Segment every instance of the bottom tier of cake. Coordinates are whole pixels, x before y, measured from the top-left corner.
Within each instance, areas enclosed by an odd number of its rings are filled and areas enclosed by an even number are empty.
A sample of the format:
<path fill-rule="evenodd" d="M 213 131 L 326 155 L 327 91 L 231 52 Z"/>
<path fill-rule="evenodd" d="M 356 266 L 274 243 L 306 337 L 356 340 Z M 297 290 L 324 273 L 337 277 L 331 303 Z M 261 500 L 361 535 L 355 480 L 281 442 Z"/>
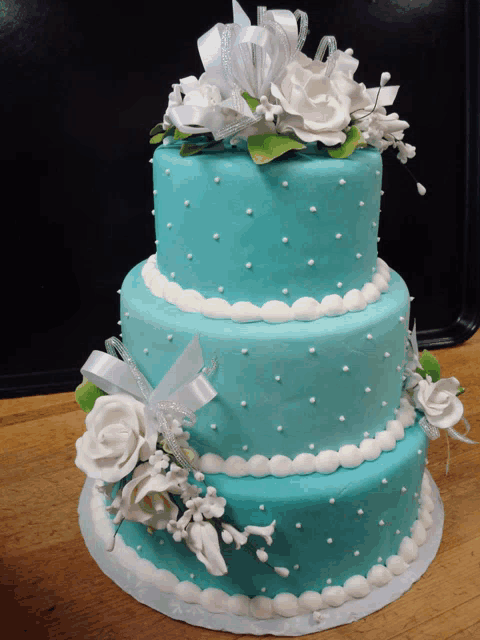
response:
<path fill-rule="evenodd" d="M 250 525 L 264 527 L 276 521 L 271 545 L 261 537 L 251 534 L 247 544 L 236 550 L 234 544 L 219 543 L 228 568 L 227 575 L 213 577 L 183 542 L 177 542 L 165 531 L 149 531 L 141 524 L 124 521 L 118 531 L 113 552 L 107 551 L 116 528 L 108 512 L 104 495 L 96 489 L 92 481 L 87 481 L 80 505 L 80 523 L 88 548 L 101 568 L 124 589 L 139 600 L 167 614 L 200 626 L 245 633 L 273 633 L 279 635 L 299 635 L 358 619 L 396 599 L 424 572 L 436 553 L 441 535 L 441 506 L 438 498 L 435 517 L 435 488 L 424 469 L 428 440 L 418 424 L 408 430 L 395 449 L 354 469 L 342 468 L 329 475 L 319 474 L 281 478 L 231 478 L 222 474 L 205 477 L 205 484 L 215 486 L 218 494 L 228 499 L 224 517 L 239 530 Z M 356 610 L 356 601 L 363 604 Z"/>

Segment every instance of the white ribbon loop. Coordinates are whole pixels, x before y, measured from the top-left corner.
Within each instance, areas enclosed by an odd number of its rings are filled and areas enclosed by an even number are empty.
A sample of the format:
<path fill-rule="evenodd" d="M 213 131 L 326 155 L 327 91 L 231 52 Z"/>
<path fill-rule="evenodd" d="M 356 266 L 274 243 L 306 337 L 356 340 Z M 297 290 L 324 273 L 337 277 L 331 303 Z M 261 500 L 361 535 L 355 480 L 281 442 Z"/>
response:
<path fill-rule="evenodd" d="M 81 374 L 107 394 L 126 393 L 143 402 L 144 402 L 144 397 L 130 369 L 126 363 L 106 353 L 95 350 L 91 354 L 81 369 Z"/>

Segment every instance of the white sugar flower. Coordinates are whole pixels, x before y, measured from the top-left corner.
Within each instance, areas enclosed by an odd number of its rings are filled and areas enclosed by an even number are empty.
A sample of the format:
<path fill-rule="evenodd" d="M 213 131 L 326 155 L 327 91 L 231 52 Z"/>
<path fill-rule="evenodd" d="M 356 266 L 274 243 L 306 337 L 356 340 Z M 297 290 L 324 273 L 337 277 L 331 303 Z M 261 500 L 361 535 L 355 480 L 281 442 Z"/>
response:
<path fill-rule="evenodd" d="M 207 490 L 206 496 L 202 500 L 201 509 L 204 516 L 207 519 L 214 517 L 220 518 L 223 514 L 226 503 L 226 499 L 217 495 L 215 487 L 209 486 Z"/>
<path fill-rule="evenodd" d="M 393 146 L 398 149 L 397 158 L 404 164 L 408 161 L 406 160 L 413 158 L 416 154 L 416 147 L 407 143 L 403 143 L 402 141 L 397 141 Z"/>
<path fill-rule="evenodd" d="M 194 484 L 187 483 L 182 486 L 181 498 L 185 504 L 190 500 L 198 497 L 202 493 L 202 489 Z"/>
<path fill-rule="evenodd" d="M 170 464 L 170 459 L 168 455 L 166 455 L 164 451 L 158 450 L 153 454 L 149 458 L 149 463 L 155 470 L 155 471 L 159 473 L 168 468 Z"/>
<path fill-rule="evenodd" d="M 223 530 L 222 535 L 223 540 L 228 544 L 235 542 L 236 550 L 240 549 L 246 543 L 248 539 L 248 535 L 243 532 L 238 531 L 235 527 L 227 523 L 222 523 Z"/>
<path fill-rule="evenodd" d="M 456 395 L 460 385 L 458 380 L 453 377 L 446 379 L 441 379 L 434 383 L 431 377 L 427 375 L 427 379 L 418 381 L 414 391 L 414 398 L 416 407 L 424 412 L 425 416 L 430 424 L 435 427 L 443 429 L 449 429 L 459 422 L 463 416 L 463 404 Z"/>
<path fill-rule="evenodd" d="M 244 528 L 244 532 L 248 535 L 255 535 L 263 537 L 269 546 L 272 544 L 273 540 L 272 536 L 275 530 L 276 520 L 274 520 L 270 525 L 262 527 L 253 525 L 249 525 Z"/>
<path fill-rule="evenodd" d="M 186 527 L 187 535 L 185 541 L 189 549 L 196 554 L 197 558 L 204 564 L 210 574 L 216 576 L 225 575 L 228 571 L 226 564 L 220 550 L 218 535 L 214 527 L 211 523 L 204 521 L 199 522 L 193 522 Z"/>
<path fill-rule="evenodd" d="M 171 519 L 167 524 L 167 530 L 173 537 L 174 541 L 179 542 L 187 537 L 187 533 L 182 519 L 177 520 Z"/>
<path fill-rule="evenodd" d="M 274 122 L 274 117 L 283 113 L 283 107 L 280 105 L 271 104 L 268 100 L 268 98 L 264 95 L 260 97 L 260 104 L 256 108 L 256 113 L 259 114 L 264 115 L 267 122 Z"/>
<path fill-rule="evenodd" d="M 203 520 L 203 504 L 204 498 L 200 497 L 196 497 L 191 499 L 186 502 L 187 510 L 192 516 L 194 521 L 199 522 Z"/>
<path fill-rule="evenodd" d="M 139 460 L 146 461 L 154 452 L 157 435 L 155 431 L 151 429 L 145 420 L 143 404 L 126 393 L 102 396 L 97 399 L 91 412 L 86 415 L 86 433 L 76 441 L 77 454 L 75 464 L 89 477 L 103 480 L 108 483 L 114 483 L 127 476 L 135 467 Z"/>

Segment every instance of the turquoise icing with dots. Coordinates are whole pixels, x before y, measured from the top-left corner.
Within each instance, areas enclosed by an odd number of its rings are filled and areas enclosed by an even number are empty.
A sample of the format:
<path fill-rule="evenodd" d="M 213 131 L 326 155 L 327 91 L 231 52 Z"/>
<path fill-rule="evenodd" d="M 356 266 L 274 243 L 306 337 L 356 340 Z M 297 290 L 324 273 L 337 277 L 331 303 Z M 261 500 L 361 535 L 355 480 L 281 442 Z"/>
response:
<path fill-rule="evenodd" d="M 157 384 L 197 333 L 206 365 L 215 359 L 218 367 L 210 379 L 219 395 L 197 412 L 197 422 L 191 430 L 190 442 L 199 454 L 216 453 L 225 459 L 233 455 L 249 458 L 257 453 L 269 458 L 280 453 L 293 459 L 297 454 L 307 452 L 315 454 L 324 449 L 337 450 L 345 444 L 360 444 L 366 431 L 373 437 L 376 432 L 385 429 L 387 421 L 394 419 L 401 395 L 409 305 L 408 290 L 403 280 L 393 271 L 388 292 L 359 312 L 352 312 L 336 317 L 324 317 L 312 322 L 293 321 L 285 324 L 237 323 L 229 319 L 209 319 L 198 313 L 186 313 L 152 294 L 145 285 L 141 274 L 142 262 L 128 274 L 121 288 L 122 340 L 142 372 L 153 386 Z"/>
<path fill-rule="evenodd" d="M 418 503 L 428 441 L 421 428 L 417 424 L 405 431 L 405 436 L 392 451 L 385 452 L 375 461 L 366 462 L 354 469 L 341 468 L 331 475 L 316 474 L 283 478 L 231 478 L 222 474 L 205 477 L 205 484 L 215 486 L 218 494 L 228 499 L 225 517 L 240 530 L 249 525 L 265 526 L 276 520 L 272 546 L 268 546 L 263 538 L 251 536 L 249 548 L 234 550 L 234 546 L 220 542 L 229 573 L 220 577 L 212 576 L 182 542 L 177 543 L 166 531 L 155 531 L 152 536 L 142 524 L 124 521 L 119 531 L 126 544 L 137 550 L 138 555 L 150 561 L 158 568 L 170 570 L 179 580 L 192 582 L 202 589 L 213 587 L 232 595 L 240 593 L 251 597 L 264 595 L 272 598 L 279 593 L 286 592 L 299 596 L 306 590 L 320 591 L 327 586 L 341 586 L 352 575 L 366 575 L 374 564 L 384 564 L 389 556 L 397 554 L 401 540 L 410 535 L 410 529 L 418 515 Z M 263 547 L 267 550 L 269 567 L 259 561 L 251 550 Z M 275 574 L 271 567 L 286 567 L 290 572 L 286 579 Z"/>
<path fill-rule="evenodd" d="M 280 158 L 266 165 L 255 165 L 244 148 L 233 148 L 182 158 L 176 145 L 160 145 L 153 155 L 154 204 L 158 267 L 161 273 L 176 282 L 184 289 L 196 290 L 206 297 L 221 297 L 229 302 L 248 301 L 259 306 L 270 300 L 281 300 L 290 305 L 300 297 L 312 297 L 318 300 L 329 294 L 343 294 L 352 289 L 360 289 L 371 280 L 376 267 L 382 164 L 380 153 L 374 148 L 359 149 L 346 159 L 332 159 L 326 151 L 318 152 L 309 148 L 288 158 Z"/>

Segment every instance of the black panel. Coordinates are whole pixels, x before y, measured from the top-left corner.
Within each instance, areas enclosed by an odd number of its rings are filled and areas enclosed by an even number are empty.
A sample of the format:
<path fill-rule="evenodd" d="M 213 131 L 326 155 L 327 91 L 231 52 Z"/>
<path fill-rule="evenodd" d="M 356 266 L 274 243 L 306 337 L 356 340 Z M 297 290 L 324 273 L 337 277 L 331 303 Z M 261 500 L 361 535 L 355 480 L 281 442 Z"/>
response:
<path fill-rule="evenodd" d="M 1 158 L 3 203 L 3 316 L 6 322 L 4 367 L 0 379 L 0 392 L 3 397 L 72 390 L 80 380 L 79 369 L 93 348 L 103 349 L 103 340 L 118 333 L 118 290 L 128 269 L 154 252 L 149 129 L 162 119 L 171 85 L 182 77 L 203 73 L 195 40 L 217 22 L 232 21 L 230 1 L 193 6 L 139 0 L 135 3 L 44 0 L 4 1 L 0 14 L 0 72 L 4 113 Z M 417 147 L 417 156 L 406 165 L 429 191 L 423 199 L 416 193 L 415 182 L 391 152 L 384 153 L 385 174 L 379 252 L 388 264 L 403 275 L 415 299 L 411 313 L 416 318 L 421 346 L 436 347 L 465 341 L 479 325 L 480 262 L 478 258 L 479 234 L 479 56 L 478 1 L 442 0 L 308 0 L 298 7 L 308 12 L 311 32 L 303 51 L 312 57 L 323 34 L 335 34 L 340 48 L 352 47 L 361 64 L 355 78 L 376 87 L 382 71 L 391 71 L 393 84 L 402 85 L 393 109 L 412 124 L 404 139 Z M 256 3 L 246 0 L 241 4 L 255 23 Z M 280 0 L 267 8 L 298 8 Z"/>

